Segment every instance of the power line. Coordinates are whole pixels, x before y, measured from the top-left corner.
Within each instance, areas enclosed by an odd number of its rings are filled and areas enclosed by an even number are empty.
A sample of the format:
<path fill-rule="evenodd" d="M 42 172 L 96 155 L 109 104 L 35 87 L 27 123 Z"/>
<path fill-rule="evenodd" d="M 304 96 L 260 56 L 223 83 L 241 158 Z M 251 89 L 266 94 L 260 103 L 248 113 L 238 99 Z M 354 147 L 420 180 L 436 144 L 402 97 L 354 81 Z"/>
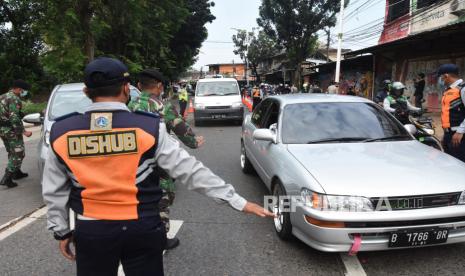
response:
<path fill-rule="evenodd" d="M 381 34 L 383 30 L 383 26 L 375 26 L 372 25 L 368 26 L 363 26 L 352 30 L 346 33 L 351 35 L 347 37 L 346 36 L 345 40 L 363 40 L 370 39 L 372 35 L 373 36 L 379 34 Z M 423 20 L 423 18 L 419 18 L 423 15 L 423 13 L 419 13 L 409 18 L 409 24 L 413 24 L 422 20 Z M 436 6 L 438 6 L 444 3 L 446 1 L 441 1 L 439 2 L 434 3 L 436 4 L 431 5 L 431 7 Z M 450 9 L 453 7 L 449 7 L 442 10 L 441 11 L 445 11 Z M 465 2 L 465 0 L 460 0 L 457 4 L 464 2 Z M 394 5 L 400 3 L 398 2 L 395 3 L 391 5 Z M 359 29 L 363 27 L 367 27 L 363 29 Z M 358 30 L 355 32 L 353 31 Z"/>

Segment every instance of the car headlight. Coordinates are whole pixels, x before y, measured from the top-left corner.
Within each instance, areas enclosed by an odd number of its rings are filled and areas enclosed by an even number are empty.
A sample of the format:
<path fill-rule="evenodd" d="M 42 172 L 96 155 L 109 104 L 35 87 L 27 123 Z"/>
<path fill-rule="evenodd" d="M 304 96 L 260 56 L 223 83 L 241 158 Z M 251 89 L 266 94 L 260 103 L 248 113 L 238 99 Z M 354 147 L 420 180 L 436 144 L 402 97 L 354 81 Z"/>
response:
<path fill-rule="evenodd" d="M 243 107 L 243 106 L 242 102 L 236 102 L 238 103 L 233 103 L 232 106 L 232 108 L 239 108 Z"/>
<path fill-rule="evenodd" d="M 465 191 L 463 191 L 460 196 L 458 202 L 459 205 L 461 205 L 465 204 Z"/>
<path fill-rule="evenodd" d="M 329 195 L 317 193 L 307 189 L 302 189 L 301 194 L 301 199 L 304 205 L 305 206 L 310 207 L 317 210 L 328 211 L 361 212 L 374 211 L 373 204 L 367 197 L 353 196 Z"/>
<path fill-rule="evenodd" d="M 200 103 L 195 103 L 195 109 L 205 109 L 205 105 Z"/>

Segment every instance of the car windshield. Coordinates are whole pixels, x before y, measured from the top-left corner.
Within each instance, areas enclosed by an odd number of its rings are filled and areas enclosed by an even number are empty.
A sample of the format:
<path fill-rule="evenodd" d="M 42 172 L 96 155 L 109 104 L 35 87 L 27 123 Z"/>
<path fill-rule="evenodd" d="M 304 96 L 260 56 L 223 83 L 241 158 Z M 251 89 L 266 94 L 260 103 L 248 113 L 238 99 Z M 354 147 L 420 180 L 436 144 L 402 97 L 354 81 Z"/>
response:
<path fill-rule="evenodd" d="M 217 96 L 234 95 L 238 95 L 240 94 L 239 89 L 237 82 L 231 81 L 225 81 L 223 82 L 208 82 L 198 83 L 196 96 Z"/>
<path fill-rule="evenodd" d="M 408 140 L 412 139 L 402 125 L 397 122 L 384 111 L 372 104 L 366 103 L 300 103 L 286 106 L 283 112 L 282 135 L 283 144 L 292 144 L 326 143 L 345 142 L 368 142 L 396 140 Z"/>
<path fill-rule="evenodd" d="M 87 107 L 91 104 L 91 100 L 86 96 L 82 90 L 65 90 L 61 91 L 57 91 L 54 95 L 51 104 L 50 108 L 49 115 L 50 120 L 54 120 L 59 117 L 63 116 L 67 114 L 76 112 L 83 113 Z M 131 89 L 131 99 L 134 99 L 140 95 L 136 89 Z"/>

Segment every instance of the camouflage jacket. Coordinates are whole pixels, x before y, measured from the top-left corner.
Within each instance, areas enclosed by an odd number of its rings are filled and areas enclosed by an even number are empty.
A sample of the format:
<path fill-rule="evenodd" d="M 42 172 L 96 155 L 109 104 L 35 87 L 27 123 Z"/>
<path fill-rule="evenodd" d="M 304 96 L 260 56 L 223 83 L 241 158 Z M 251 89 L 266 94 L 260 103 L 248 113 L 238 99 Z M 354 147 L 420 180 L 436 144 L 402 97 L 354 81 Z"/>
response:
<path fill-rule="evenodd" d="M 9 132 L 13 132 L 18 135 L 22 134 L 24 132 L 24 128 L 22 120 L 23 115 L 21 111 L 22 109 L 22 103 L 19 97 L 11 91 L 0 96 L 0 134 L 4 134 Z"/>
<path fill-rule="evenodd" d="M 130 110 L 135 111 L 141 111 L 153 113 L 159 113 L 165 124 L 169 133 L 173 132 L 185 145 L 191 148 L 197 148 L 198 145 L 195 134 L 191 128 L 184 120 L 179 114 L 176 109 L 170 101 L 164 103 L 157 98 L 154 97 L 149 93 L 143 91 L 139 98 L 134 101 L 131 101 L 128 106 Z"/>

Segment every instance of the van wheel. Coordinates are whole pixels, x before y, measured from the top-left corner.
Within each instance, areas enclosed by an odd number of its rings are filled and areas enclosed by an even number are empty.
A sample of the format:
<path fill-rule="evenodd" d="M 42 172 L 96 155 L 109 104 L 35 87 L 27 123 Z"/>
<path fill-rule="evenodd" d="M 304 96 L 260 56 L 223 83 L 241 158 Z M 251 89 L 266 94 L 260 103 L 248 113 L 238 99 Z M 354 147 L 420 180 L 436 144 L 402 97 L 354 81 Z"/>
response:
<path fill-rule="evenodd" d="M 241 149 L 240 162 L 243 173 L 247 174 L 251 174 L 254 170 L 253 166 L 252 165 L 247 157 L 245 147 L 243 142 L 241 142 Z"/>
<path fill-rule="evenodd" d="M 290 213 L 284 210 L 284 206 L 289 206 L 289 204 L 284 204 L 284 200 L 291 200 L 283 198 L 286 194 L 286 193 L 280 181 L 276 182 L 273 188 L 273 195 L 276 199 L 272 209 L 273 213 L 277 216 L 274 219 L 274 224 L 275 230 L 278 236 L 283 240 L 289 240 L 293 237 L 292 232 L 292 227 L 290 217 Z"/>

